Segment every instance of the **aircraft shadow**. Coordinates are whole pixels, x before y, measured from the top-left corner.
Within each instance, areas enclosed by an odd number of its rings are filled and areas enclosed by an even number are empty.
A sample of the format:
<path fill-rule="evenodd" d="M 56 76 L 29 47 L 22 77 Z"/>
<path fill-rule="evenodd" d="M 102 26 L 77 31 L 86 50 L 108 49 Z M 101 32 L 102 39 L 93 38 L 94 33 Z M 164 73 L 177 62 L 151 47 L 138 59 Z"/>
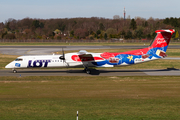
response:
<path fill-rule="evenodd" d="M 78 74 L 83 73 L 81 74 L 85 74 L 87 73 L 83 70 L 70 70 L 66 69 L 68 70 L 18 70 L 18 73 L 25 74 L 35 74 L 33 75 L 40 74 L 52 74 L 63 73 L 61 74 L 66 73 L 71 73 L 69 74 L 73 73 L 71 74 L 77 73 Z M 91 75 L 99 75 L 100 74 L 99 70 L 93 69 L 92 68 L 90 76 Z"/>
<path fill-rule="evenodd" d="M 175 70 L 179 71 L 179 69 L 159 69 L 155 70 L 98 70 L 98 72 L 103 73 L 117 72 L 130 72 L 128 73 L 135 72 L 157 72 L 160 71 L 158 72 L 163 71 L 173 71 L 171 70 L 177 71 Z"/>
<path fill-rule="evenodd" d="M 98 75 L 106 73 L 127 73 L 131 74 L 132 73 L 147 72 L 156 72 L 171 71 L 179 71 L 179 69 L 175 69 L 175 68 L 173 69 L 165 69 L 149 70 L 123 70 L 117 69 L 107 70 L 103 70 L 91 69 L 91 74 L 89 75 Z M 21 70 L 17 72 L 20 73 L 24 74 L 22 73 L 26 74 L 24 73 L 29 74 L 27 73 L 31 74 L 35 74 L 34 75 L 42 73 L 40 74 L 56 74 L 60 73 L 64 74 L 62 73 L 66 74 L 68 73 L 72 74 L 76 74 L 77 72 L 77 76 L 79 74 L 86 74 L 84 70 L 70 70 L 66 69 L 68 70 Z"/>

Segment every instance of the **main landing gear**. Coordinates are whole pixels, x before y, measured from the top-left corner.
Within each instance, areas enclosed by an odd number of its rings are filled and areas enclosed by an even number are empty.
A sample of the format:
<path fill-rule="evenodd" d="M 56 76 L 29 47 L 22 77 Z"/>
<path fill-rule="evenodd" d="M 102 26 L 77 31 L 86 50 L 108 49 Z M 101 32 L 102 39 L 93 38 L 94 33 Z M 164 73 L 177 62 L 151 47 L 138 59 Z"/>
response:
<path fill-rule="evenodd" d="M 91 74 L 91 70 L 86 67 L 85 66 L 84 70 L 87 74 Z"/>
<path fill-rule="evenodd" d="M 13 71 L 12 69 L 13 73 L 17 73 L 17 70 L 13 69 Z"/>

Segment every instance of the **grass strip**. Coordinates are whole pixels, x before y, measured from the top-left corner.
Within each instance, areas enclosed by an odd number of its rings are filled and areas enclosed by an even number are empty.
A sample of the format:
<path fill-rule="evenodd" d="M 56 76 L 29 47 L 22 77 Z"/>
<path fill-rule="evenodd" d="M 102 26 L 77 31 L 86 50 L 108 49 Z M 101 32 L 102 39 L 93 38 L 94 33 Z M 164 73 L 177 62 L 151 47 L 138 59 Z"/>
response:
<path fill-rule="evenodd" d="M 180 102 L 180 94 L 179 96 L 180 88 L 180 76 L 160 77 L 147 76 L 125 77 L 117 77 L 115 76 L 109 77 L 57 77 L 42 77 L 0 77 L 0 119 L 11 120 L 16 120 L 14 119 L 22 120 L 26 119 L 27 120 L 47 120 L 51 119 L 58 120 L 72 120 L 76 119 L 76 111 L 79 111 L 79 120 L 117 120 L 121 119 L 136 120 L 142 119 L 149 120 L 153 119 L 156 120 L 169 120 L 180 119 L 179 108 Z"/>

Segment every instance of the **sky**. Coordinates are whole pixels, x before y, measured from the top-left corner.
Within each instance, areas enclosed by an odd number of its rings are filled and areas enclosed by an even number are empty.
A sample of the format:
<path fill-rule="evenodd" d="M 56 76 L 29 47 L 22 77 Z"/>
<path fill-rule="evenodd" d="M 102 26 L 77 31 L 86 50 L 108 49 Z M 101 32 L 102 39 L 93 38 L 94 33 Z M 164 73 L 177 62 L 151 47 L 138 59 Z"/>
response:
<path fill-rule="evenodd" d="M 44 19 L 59 18 L 71 18 L 84 17 L 88 18 L 93 17 L 100 17 L 113 19 L 114 14 L 115 15 L 120 15 L 118 16 L 123 17 L 123 11 L 125 6 L 126 10 L 126 17 L 130 15 L 130 18 L 141 17 L 147 19 L 151 17 L 156 18 L 163 19 L 169 17 L 175 17 L 180 18 L 180 0 L 0 0 L 0 22 L 4 22 L 11 18 L 18 20 L 29 17 L 30 18 Z"/>

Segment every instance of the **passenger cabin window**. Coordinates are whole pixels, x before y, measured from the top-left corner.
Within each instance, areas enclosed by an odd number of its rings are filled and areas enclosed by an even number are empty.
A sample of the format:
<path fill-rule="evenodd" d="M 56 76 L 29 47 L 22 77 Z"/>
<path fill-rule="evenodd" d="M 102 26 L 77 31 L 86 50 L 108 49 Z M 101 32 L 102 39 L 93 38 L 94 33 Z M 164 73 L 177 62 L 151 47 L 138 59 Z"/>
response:
<path fill-rule="evenodd" d="M 24 60 L 20 58 L 16 58 L 18 59 L 15 59 L 15 61 L 22 61 Z"/>

